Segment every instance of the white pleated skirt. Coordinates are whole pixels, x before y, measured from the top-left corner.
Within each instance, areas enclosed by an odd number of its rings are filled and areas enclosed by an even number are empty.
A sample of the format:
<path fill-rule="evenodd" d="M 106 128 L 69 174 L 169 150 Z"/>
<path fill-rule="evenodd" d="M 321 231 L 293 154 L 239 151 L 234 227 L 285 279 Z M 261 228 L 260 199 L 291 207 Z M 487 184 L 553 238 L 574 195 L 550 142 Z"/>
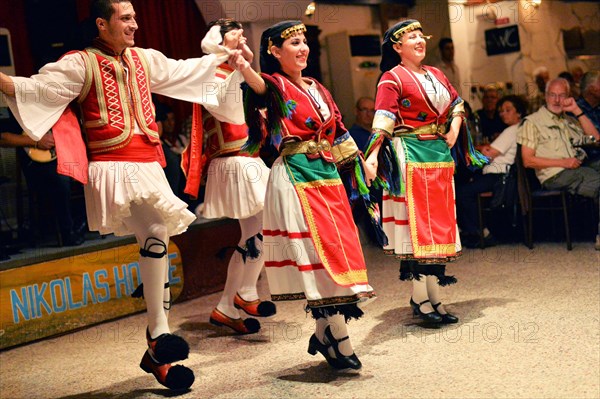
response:
<path fill-rule="evenodd" d="M 265 196 L 270 170 L 260 158 L 236 156 L 214 158 L 209 164 L 204 202 L 201 215 L 206 218 L 219 218 L 226 217 L 236 219 L 244 219 L 255 215 L 262 211 L 264 207 Z"/>
<path fill-rule="evenodd" d="M 131 215 L 130 208 L 132 203 L 140 204 L 145 202 L 154 206 L 162 214 L 169 236 L 177 235 L 185 231 L 190 224 L 196 219 L 195 215 L 187 209 L 187 204 L 174 194 L 169 185 L 162 168 L 158 162 L 143 163 L 114 161 L 98 161 L 90 162 L 88 171 L 89 181 L 84 187 L 87 216 L 89 229 L 104 234 L 113 233 L 118 236 L 133 234 L 122 221 Z"/>

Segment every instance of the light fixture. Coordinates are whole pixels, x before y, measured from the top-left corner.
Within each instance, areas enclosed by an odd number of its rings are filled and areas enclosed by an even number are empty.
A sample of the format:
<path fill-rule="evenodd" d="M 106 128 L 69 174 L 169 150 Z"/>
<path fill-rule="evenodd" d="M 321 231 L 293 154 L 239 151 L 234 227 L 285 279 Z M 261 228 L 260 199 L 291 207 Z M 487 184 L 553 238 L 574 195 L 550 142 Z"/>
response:
<path fill-rule="evenodd" d="M 540 6 L 542 1 L 543 0 L 534 0 L 532 1 L 534 6 L 535 8 L 536 6 L 536 8 Z"/>
<path fill-rule="evenodd" d="M 305 16 L 309 17 L 309 18 L 313 16 L 315 12 L 316 8 L 316 4 L 315 2 L 311 2 L 307 7 L 305 11 Z"/>

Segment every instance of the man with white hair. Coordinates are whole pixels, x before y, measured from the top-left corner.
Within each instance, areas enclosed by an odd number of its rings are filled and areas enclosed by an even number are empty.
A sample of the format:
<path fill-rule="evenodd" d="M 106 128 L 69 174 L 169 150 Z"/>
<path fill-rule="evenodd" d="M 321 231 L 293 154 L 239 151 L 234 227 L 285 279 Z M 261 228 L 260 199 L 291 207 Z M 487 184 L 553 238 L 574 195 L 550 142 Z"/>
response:
<path fill-rule="evenodd" d="M 600 132 L 600 70 L 593 70 L 584 74 L 580 82 L 581 96 L 577 101 L 577 104 L 585 114 L 592 122 L 598 131 Z"/>
<path fill-rule="evenodd" d="M 586 161 L 572 144 L 582 141 L 585 135 L 594 136 L 596 140 L 600 140 L 600 134 L 588 117 L 569 94 L 570 89 L 568 81 L 562 78 L 557 78 L 550 81 L 546 86 L 545 95 L 546 105 L 541 107 L 538 111 L 526 117 L 519 129 L 517 135 L 517 143 L 522 145 L 521 156 L 525 167 L 534 168 L 538 179 L 544 188 L 550 190 L 568 190 L 570 193 L 594 199 L 598 204 L 600 189 L 600 162 Z M 600 251 L 600 235 L 596 235 L 595 249 Z M 575 116 L 567 116 L 567 112 Z"/>

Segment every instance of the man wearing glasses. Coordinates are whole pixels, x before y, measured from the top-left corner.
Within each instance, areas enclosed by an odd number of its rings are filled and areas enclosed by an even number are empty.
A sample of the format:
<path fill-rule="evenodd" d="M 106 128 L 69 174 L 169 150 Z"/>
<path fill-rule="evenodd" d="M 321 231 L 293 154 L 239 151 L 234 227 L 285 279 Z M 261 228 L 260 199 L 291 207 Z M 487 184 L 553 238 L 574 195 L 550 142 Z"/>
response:
<path fill-rule="evenodd" d="M 365 148 L 371 133 L 371 129 L 375 111 L 375 101 L 370 97 L 362 97 L 357 100 L 355 111 L 355 123 L 349 130 L 350 135 L 352 136 L 359 149 L 364 152 L 367 149 Z"/>
<path fill-rule="evenodd" d="M 582 111 L 573 98 L 569 96 L 570 89 L 569 84 L 565 79 L 557 78 L 548 83 L 545 90 L 546 105 L 526 118 L 518 129 L 517 143 L 522 145 L 521 153 L 524 166 L 535 169 L 537 178 L 545 189 L 552 190 L 567 190 L 571 193 L 598 200 L 600 189 L 600 161 L 591 162 L 586 160 L 585 152 L 574 146 L 583 142 L 586 136 L 593 136 L 596 140 L 600 140 L 600 135 L 589 118 Z M 600 251 L 600 235 L 597 235 L 595 249 Z M 573 114 L 574 118 L 566 115 L 566 111 Z"/>
<path fill-rule="evenodd" d="M 371 134 L 371 130 L 375 112 L 375 102 L 373 98 L 369 97 L 361 97 L 356 101 L 355 112 L 355 122 L 349 130 L 350 135 L 352 136 L 358 147 L 361 151 L 365 152 Z M 362 202 L 358 201 L 353 207 L 353 215 L 355 222 L 359 228 L 361 243 L 365 244 L 370 243 L 377 245 L 377 237 L 372 225 L 370 217 L 367 210 Z M 370 187 L 371 195 L 373 195 L 381 208 L 381 201 L 382 193 L 381 189 L 377 189 Z"/>

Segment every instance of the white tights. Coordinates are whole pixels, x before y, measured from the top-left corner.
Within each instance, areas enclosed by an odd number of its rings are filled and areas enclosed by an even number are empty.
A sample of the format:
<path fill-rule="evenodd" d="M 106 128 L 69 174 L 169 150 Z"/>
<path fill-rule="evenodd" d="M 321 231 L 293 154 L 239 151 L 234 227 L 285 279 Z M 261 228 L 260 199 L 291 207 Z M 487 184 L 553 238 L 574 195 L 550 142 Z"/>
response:
<path fill-rule="evenodd" d="M 167 317 L 170 297 L 169 289 L 164 287 L 168 279 L 168 258 L 166 254 L 162 257 L 156 258 L 140 256 L 139 261 L 139 268 L 142 281 L 147 310 L 148 328 L 151 337 L 155 338 L 164 333 L 170 333 Z M 130 209 L 131 215 L 123 220 L 125 224 L 134 234 L 140 248 L 145 248 L 151 252 L 160 253 L 168 248 L 169 238 L 166 226 L 161 213 L 148 203 L 144 202 L 140 204 L 131 203 Z M 167 247 L 160 245 L 149 246 L 161 242 Z"/>
<path fill-rule="evenodd" d="M 428 299 L 431 302 L 423 304 L 420 308 L 421 311 L 425 313 L 430 313 L 434 311 L 433 305 L 441 303 L 441 297 L 439 288 L 438 277 L 431 275 L 426 276 L 424 275 L 420 275 L 420 280 L 413 279 L 413 287 L 412 300 L 418 304 Z M 447 313 L 442 304 L 436 310 L 443 315 Z"/>
<path fill-rule="evenodd" d="M 242 256 L 238 251 L 234 251 L 228 266 L 227 278 L 222 296 L 217 306 L 218 310 L 230 317 L 235 319 L 240 317 L 240 313 L 234 306 L 234 299 L 237 292 L 244 300 L 251 301 L 259 299 L 256 286 L 261 271 L 264 264 L 264 258 L 262 254 L 257 258 L 253 259 L 247 257 L 245 263 Z M 241 232 L 241 237 L 238 246 L 244 248 L 248 239 L 253 237 L 258 248 L 262 246 L 255 234 L 262 233 L 262 211 L 260 213 L 249 218 L 239 220 Z"/>
<path fill-rule="evenodd" d="M 339 314 L 338 314 L 324 318 L 320 318 L 316 320 L 315 334 L 318 340 L 323 343 L 327 343 L 331 344 L 328 339 L 325 338 L 325 329 L 329 326 L 333 337 L 338 340 L 348 336 L 348 331 L 344 316 Z M 350 339 L 346 339 L 338 344 L 338 348 L 341 354 L 345 356 L 351 356 L 354 352 Z M 335 358 L 336 356 L 332 347 L 330 346 L 328 350 L 330 356 Z"/>

